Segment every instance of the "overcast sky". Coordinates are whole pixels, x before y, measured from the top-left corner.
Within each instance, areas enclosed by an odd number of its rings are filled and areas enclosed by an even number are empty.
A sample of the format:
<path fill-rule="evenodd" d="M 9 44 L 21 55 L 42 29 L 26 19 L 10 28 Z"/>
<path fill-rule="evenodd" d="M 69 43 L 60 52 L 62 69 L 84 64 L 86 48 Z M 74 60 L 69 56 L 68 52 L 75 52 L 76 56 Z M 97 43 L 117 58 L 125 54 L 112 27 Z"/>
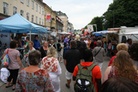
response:
<path fill-rule="evenodd" d="M 108 10 L 109 4 L 110 4 L 114 1 L 112 0 L 43 0 L 45 3 L 55 11 L 60 11 L 64 13 L 66 13 L 66 14 L 68 17 L 69 23 L 70 21 L 73 25 L 75 29 L 80 29 L 86 26 L 94 17 L 98 16 L 102 16 L 105 11 L 106 13 L 107 8 Z"/>

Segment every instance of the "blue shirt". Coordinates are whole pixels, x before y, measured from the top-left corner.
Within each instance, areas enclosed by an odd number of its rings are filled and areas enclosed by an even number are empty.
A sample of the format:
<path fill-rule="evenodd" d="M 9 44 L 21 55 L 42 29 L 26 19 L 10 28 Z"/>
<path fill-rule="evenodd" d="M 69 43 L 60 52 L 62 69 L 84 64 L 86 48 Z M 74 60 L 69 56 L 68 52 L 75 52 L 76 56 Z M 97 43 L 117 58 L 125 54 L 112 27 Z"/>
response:
<path fill-rule="evenodd" d="M 39 41 L 35 39 L 33 42 L 34 42 L 34 48 L 36 49 L 40 49 L 41 46 Z"/>

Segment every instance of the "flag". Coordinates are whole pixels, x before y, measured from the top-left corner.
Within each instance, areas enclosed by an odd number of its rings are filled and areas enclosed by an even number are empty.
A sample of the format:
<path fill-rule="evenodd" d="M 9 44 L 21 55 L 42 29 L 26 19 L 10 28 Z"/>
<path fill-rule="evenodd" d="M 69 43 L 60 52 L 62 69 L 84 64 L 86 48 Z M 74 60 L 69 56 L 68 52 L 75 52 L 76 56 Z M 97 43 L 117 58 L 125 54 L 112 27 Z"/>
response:
<path fill-rule="evenodd" d="M 46 17 L 46 22 L 51 22 L 51 14 L 47 14 Z"/>

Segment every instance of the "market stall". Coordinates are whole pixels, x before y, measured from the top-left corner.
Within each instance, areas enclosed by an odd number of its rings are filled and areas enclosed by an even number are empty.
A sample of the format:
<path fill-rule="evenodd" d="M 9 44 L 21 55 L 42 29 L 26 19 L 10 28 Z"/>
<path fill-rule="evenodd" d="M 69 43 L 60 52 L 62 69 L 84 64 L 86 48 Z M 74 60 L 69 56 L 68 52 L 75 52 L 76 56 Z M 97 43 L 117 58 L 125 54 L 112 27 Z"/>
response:
<path fill-rule="evenodd" d="M 23 17 L 19 14 L 16 14 L 12 16 L 7 18 L 0 21 L 0 42 L 1 40 L 3 44 L 7 44 L 8 48 L 9 47 L 10 39 L 11 41 L 10 33 L 39 33 L 37 34 L 44 33 L 42 34 L 47 33 L 47 29 L 43 27 L 32 23 Z M 31 36 L 30 34 L 30 38 L 31 40 Z"/>
<path fill-rule="evenodd" d="M 47 29 L 43 27 L 32 23 L 23 17 L 19 14 L 16 14 L 12 16 L 7 18 L 0 21 L 0 32 L 9 33 L 31 33 L 29 32 L 34 33 L 46 33 L 47 31 Z"/>

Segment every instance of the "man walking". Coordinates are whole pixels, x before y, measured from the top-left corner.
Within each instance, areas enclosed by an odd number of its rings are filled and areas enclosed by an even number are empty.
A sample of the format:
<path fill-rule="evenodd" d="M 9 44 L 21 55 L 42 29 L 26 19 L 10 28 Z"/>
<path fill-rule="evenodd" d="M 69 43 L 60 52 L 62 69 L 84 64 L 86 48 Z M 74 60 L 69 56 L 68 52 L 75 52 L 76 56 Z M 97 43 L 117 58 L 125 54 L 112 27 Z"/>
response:
<path fill-rule="evenodd" d="M 62 59 L 61 50 L 62 50 L 61 41 L 59 39 L 58 42 L 54 44 L 55 49 L 56 47 L 57 53 L 57 57 L 60 63 L 61 61 L 62 63 Z"/>
<path fill-rule="evenodd" d="M 102 69 L 103 62 L 105 54 L 105 51 L 103 47 L 102 48 L 102 44 L 101 40 L 98 40 L 97 42 L 97 46 L 94 48 L 92 52 L 94 57 L 95 57 L 95 58 L 94 62 L 99 65 L 100 69 Z"/>
<path fill-rule="evenodd" d="M 65 73 L 67 81 L 66 86 L 68 88 L 70 88 L 71 78 L 72 80 L 72 74 L 74 70 L 74 67 L 78 64 L 80 63 L 80 59 L 81 59 L 80 53 L 78 49 L 76 49 L 77 45 L 76 41 L 72 41 L 70 42 L 70 46 L 71 50 L 70 48 L 65 54 L 63 58 L 64 58 L 64 62 L 66 69 L 66 75 Z"/>
<path fill-rule="evenodd" d="M 35 38 L 33 42 L 34 44 L 34 48 L 37 50 L 39 50 L 41 46 L 39 40 L 38 39 L 38 35 L 35 35 Z"/>

